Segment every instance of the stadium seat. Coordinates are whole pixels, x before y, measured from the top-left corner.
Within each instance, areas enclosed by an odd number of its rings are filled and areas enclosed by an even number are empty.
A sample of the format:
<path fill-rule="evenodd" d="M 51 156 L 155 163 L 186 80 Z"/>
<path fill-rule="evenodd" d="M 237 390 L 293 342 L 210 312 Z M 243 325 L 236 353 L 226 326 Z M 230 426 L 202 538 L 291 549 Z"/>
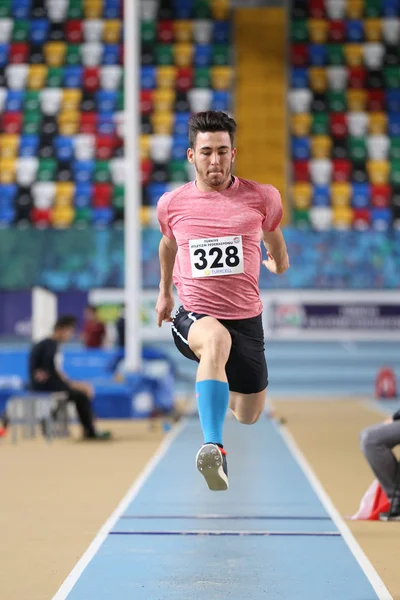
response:
<path fill-rule="evenodd" d="M 310 64 L 316 66 L 326 66 L 328 59 L 327 46 L 324 44 L 308 44 L 310 45 L 302 44 L 307 50 L 308 55 Z M 304 65 L 298 65 L 293 62 L 294 66 L 306 66 Z"/>
<path fill-rule="evenodd" d="M 350 207 L 335 207 L 332 212 L 333 220 L 333 224 L 336 229 L 347 229 L 351 228 L 353 221 L 354 210 Z"/>
<path fill-rule="evenodd" d="M 172 136 L 166 135 L 152 135 L 150 141 L 150 157 L 154 162 L 163 163 L 167 162 L 171 158 L 171 153 L 173 140 Z"/>
<path fill-rule="evenodd" d="M 352 206 L 355 208 L 365 208 L 369 206 L 370 202 L 371 191 L 371 187 L 369 183 L 357 183 L 353 182 L 351 185 L 352 189 Z"/>
<path fill-rule="evenodd" d="M 333 90 L 340 91 L 345 89 L 347 85 L 348 75 L 348 70 L 343 66 L 331 66 L 326 69 L 327 78 L 329 87 Z"/>
<path fill-rule="evenodd" d="M 309 165 L 311 180 L 314 184 L 325 185 L 330 182 L 333 172 L 333 167 L 332 162 L 328 159 L 313 159 L 309 161 Z"/>
<path fill-rule="evenodd" d="M 176 76 L 176 91 L 186 92 L 193 87 L 209 87 L 209 85 L 203 85 L 196 86 L 194 80 L 194 73 L 192 67 L 181 67 L 177 69 Z M 208 84 L 210 84 L 210 77 L 208 69 L 201 69 L 207 71 L 208 75 Z"/>
<path fill-rule="evenodd" d="M 373 208 L 371 211 L 371 224 L 374 229 L 380 231 L 384 231 L 388 230 L 392 222 L 392 211 L 388 208 Z"/>
<path fill-rule="evenodd" d="M 320 93 L 324 93 L 327 89 L 328 85 L 327 70 L 323 68 L 319 67 L 310 67 L 308 70 L 309 79 L 309 83 L 311 88 L 314 92 Z M 305 87 L 306 82 L 302 83 L 299 87 Z"/>
<path fill-rule="evenodd" d="M 338 138 L 345 138 L 348 133 L 347 128 L 346 113 L 331 113 L 330 118 L 330 132 L 333 137 Z"/>
<path fill-rule="evenodd" d="M 299 114 L 291 114 L 291 131 L 293 135 L 300 136 L 306 136 L 310 134 L 311 128 L 312 118 L 309 113 L 303 113 Z"/>
<path fill-rule="evenodd" d="M 193 39 L 195 43 L 200 44 L 209 44 L 211 41 L 213 33 L 213 26 L 215 29 L 215 25 L 211 20 L 203 19 L 195 19 L 193 22 Z"/>
<path fill-rule="evenodd" d="M 173 37 L 176 42 L 189 43 L 193 42 L 193 21 L 189 19 L 179 19 L 179 18 L 173 22 Z"/>
<path fill-rule="evenodd" d="M 290 89 L 288 95 L 289 105 L 291 112 L 296 113 L 301 113 L 301 114 L 310 112 L 312 97 L 312 92 L 308 89 L 295 89 L 297 90 Z"/>
<path fill-rule="evenodd" d="M 363 44 L 344 44 L 344 54 L 347 66 L 360 67 L 363 63 Z"/>
<path fill-rule="evenodd" d="M 301 161 L 293 161 L 292 165 L 293 173 L 293 182 L 310 182 L 310 161 L 303 160 Z"/>
<path fill-rule="evenodd" d="M 351 67 L 348 69 L 349 81 L 349 87 L 357 89 L 364 89 L 366 86 L 367 72 L 365 68 L 360 66 L 361 67 Z"/>
<path fill-rule="evenodd" d="M 174 88 L 177 76 L 177 68 L 173 65 L 167 65 L 165 66 L 161 66 L 157 67 L 156 72 L 156 84 L 158 88 Z"/>
<path fill-rule="evenodd" d="M 388 136 L 384 135 L 372 135 L 367 137 L 367 141 L 368 157 L 372 160 L 380 160 L 387 159 L 389 153 L 390 141 Z M 400 134 L 400 128 L 399 131 Z"/>
<path fill-rule="evenodd" d="M 392 193 L 392 187 L 388 184 L 375 184 L 371 186 L 371 205 L 376 208 L 385 208 L 390 206 L 390 204 Z"/>
<path fill-rule="evenodd" d="M 294 160 L 304 160 L 310 158 L 310 139 L 306 137 L 292 137 L 291 142 L 291 155 Z"/>
<path fill-rule="evenodd" d="M 21 112 L 23 108 L 24 96 L 24 92 L 20 90 L 10 90 L 8 92 L 4 109 L 5 112 Z"/>
<path fill-rule="evenodd" d="M 332 205 L 333 207 L 346 206 L 350 206 L 351 201 L 352 189 L 350 184 L 346 181 L 336 182 L 334 181 L 331 186 L 331 193 Z"/>
<path fill-rule="evenodd" d="M 368 127 L 368 131 L 370 135 L 382 134 L 386 134 L 387 130 L 387 113 L 377 111 L 370 114 Z"/>
<path fill-rule="evenodd" d="M 389 161 L 385 160 L 368 160 L 366 163 L 366 167 L 369 179 L 372 184 L 384 184 L 388 183 L 389 179 L 390 171 L 390 165 Z"/>
<path fill-rule="evenodd" d="M 91 205 L 92 197 L 92 184 L 88 183 L 79 183 L 75 185 L 74 204 L 76 208 L 87 208 Z"/>
<path fill-rule="evenodd" d="M 386 109 L 385 102 L 385 95 L 384 90 L 369 89 L 367 95 L 367 101 L 366 108 L 369 112 L 378 111 L 382 111 Z"/>
<path fill-rule="evenodd" d="M 293 207 L 301 209 L 308 208 L 311 206 L 312 198 L 312 187 L 310 183 L 295 183 L 292 187 L 292 193 Z"/>
<path fill-rule="evenodd" d="M 364 20 L 364 25 L 365 37 L 368 42 L 379 42 L 382 37 L 382 30 L 381 19 L 377 18 L 369 18 Z"/>
<path fill-rule="evenodd" d="M 27 64 L 17 64 L 13 65 L 10 65 L 5 68 L 5 73 L 6 77 L 7 85 L 10 89 L 19 90 L 23 90 L 26 86 L 26 82 L 28 74 L 29 68 Z"/>
<path fill-rule="evenodd" d="M 209 89 L 198 89 L 192 88 L 188 93 L 188 98 L 190 106 L 190 110 L 193 112 L 197 112 L 206 111 L 211 109 L 212 95 L 212 91 Z"/>
<path fill-rule="evenodd" d="M 372 42 L 364 44 L 364 64 L 370 69 L 380 69 L 383 63 L 384 58 L 385 54 L 385 48 L 383 44 L 375 42 Z"/>
<path fill-rule="evenodd" d="M 328 33 L 329 23 L 326 19 L 314 19 L 312 18 L 308 20 L 308 26 L 309 38 L 312 43 L 317 44 L 322 44 L 326 43 L 328 37 Z"/>
<path fill-rule="evenodd" d="M 172 111 L 160 111 L 156 112 L 153 112 L 150 118 L 154 133 L 154 134 L 165 135 L 171 135 L 173 130 L 174 117 Z"/>
<path fill-rule="evenodd" d="M 383 18 L 382 21 L 382 35 L 383 41 L 387 44 L 397 45 L 400 40 L 400 22 L 398 18 Z"/>
<path fill-rule="evenodd" d="M 362 112 L 366 110 L 367 100 L 367 91 L 364 89 L 348 89 L 346 96 L 347 98 L 347 107 L 350 112 Z"/>
<path fill-rule="evenodd" d="M 346 39 L 346 24 L 344 20 L 336 20 L 328 22 L 328 33 L 327 31 L 329 42 L 334 43 L 343 43 Z"/>

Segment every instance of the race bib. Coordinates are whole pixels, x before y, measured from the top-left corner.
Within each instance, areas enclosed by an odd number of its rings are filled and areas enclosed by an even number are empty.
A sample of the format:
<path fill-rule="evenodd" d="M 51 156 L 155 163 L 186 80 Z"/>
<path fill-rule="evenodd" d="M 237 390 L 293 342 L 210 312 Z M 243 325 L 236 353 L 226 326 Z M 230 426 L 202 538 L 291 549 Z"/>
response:
<path fill-rule="evenodd" d="M 193 278 L 200 278 L 212 276 L 218 276 L 238 274 L 244 272 L 244 265 L 242 241 L 242 236 L 225 236 L 227 237 L 189 240 L 190 259 Z"/>

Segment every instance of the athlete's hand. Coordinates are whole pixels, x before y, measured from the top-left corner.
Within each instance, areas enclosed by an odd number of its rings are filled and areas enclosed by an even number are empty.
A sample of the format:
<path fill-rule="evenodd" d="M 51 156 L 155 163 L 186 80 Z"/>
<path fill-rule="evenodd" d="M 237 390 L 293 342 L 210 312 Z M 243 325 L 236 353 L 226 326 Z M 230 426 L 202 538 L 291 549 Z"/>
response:
<path fill-rule="evenodd" d="M 268 260 L 262 261 L 265 267 L 272 273 L 277 274 L 281 274 L 285 272 L 289 267 L 289 259 L 287 253 L 284 260 L 277 263 L 271 253 L 267 251 Z"/>
<path fill-rule="evenodd" d="M 160 292 L 158 298 L 157 303 L 155 309 L 157 313 L 157 321 L 158 327 L 161 327 L 163 321 L 168 322 L 172 322 L 171 314 L 174 307 L 174 296 L 170 293 Z"/>

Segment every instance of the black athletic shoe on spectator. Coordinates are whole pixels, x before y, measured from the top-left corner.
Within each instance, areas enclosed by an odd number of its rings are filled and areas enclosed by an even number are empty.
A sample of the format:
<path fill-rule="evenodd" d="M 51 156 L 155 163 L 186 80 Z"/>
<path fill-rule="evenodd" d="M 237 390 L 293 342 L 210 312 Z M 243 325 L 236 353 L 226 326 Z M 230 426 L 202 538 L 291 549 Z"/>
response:
<path fill-rule="evenodd" d="M 197 468 L 204 477 L 210 490 L 215 491 L 223 491 L 228 489 L 228 475 L 226 455 L 227 454 L 225 450 L 217 445 L 212 443 L 207 443 L 202 446 L 198 452 L 196 458 L 196 464 Z"/>
<path fill-rule="evenodd" d="M 382 521 L 400 521 L 400 499 L 398 500 L 396 499 L 392 504 L 391 510 L 379 514 L 379 520 Z"/>

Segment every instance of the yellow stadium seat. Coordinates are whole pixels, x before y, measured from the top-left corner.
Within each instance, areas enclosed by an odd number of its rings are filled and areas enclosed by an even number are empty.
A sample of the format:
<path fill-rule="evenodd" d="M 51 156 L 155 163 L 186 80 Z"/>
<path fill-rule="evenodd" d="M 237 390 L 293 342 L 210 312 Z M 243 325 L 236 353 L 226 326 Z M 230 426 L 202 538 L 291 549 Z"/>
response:
<path fill-rule="evenodd" d="M 312 198 L 312 185 L 309 183 L 294 183 L 292 189 L 292 194 L 293 204 L 295 208 L 300 209 L 306 209 L 311 206 Z"/>
<path fill-rule="evenodd" d="M 39 65 L 30 65 L 29 68 L 27 80 L 27 89 L 34 91 L 40 90 L 44 88 L 46 83 L 48 69 L 46 65 L 43 64 Z"/>
<path fill-rule="evenodd" d="M 388 183 L 389 179 L 390 169 L 390 165 L 389 161 L 383 160 L 368 160 L 366 164 L 367 173 L 372 184 L 384 184 Z"/>
<path fill-rule="evenodd" d="M 351 185 L 347 182 L 333 182 L 331 186 L 331 202 L 333 207 L 346 207 L 350 206 L 351 202 L 351 198 L 352 192 Z"/>
<path fill-rule="evenodd" d="M 75 191 L 75 184 L 72 182 L 56 182 L 55 200 L 54 201 L 56 206 L 68 206 L 73 204 L 73 202 Z"/>
<path fill-rule="evenodd" d="M 344 44 L 344 53 L 347 65 L 351 67 L 355 67 L 363 65 L 363 44 Z"/>
<path fill-rule="evenodd" d="M 56 206 L 51 209 L 51 222 L 54 227 L 59 228 L 67 228 L 71 226 L 74 220 L 75 216 L 75 210 L 73 206 Z"/>
<path fill-rule="evenodd" d="M 294 135 L 299 136 L 308 136 L 311 128 L 312 118 L 311 114 L 307 113 L 300 113 L 298 114 L 293 114 L 291 117 L 291 130 Z"/>
<path fill-rule="evenodd" d="M 176 80 L 177 74 L 177 67 L 170 65 L 166 66 L 159 66 L 156 71 L 157 87 L 162 88 L 174 88 Z"/>
<path fill-rule="evenodd" d="M 153 100 L 153 106 L 155 111 L 172 111 L 174 105 L 176 94 L 175 90 L 168 88 L 162 88 L 160 89 L 155 89 L 152 96 Z"/>
<path fill-rule="evenodd" d="M 230 8 L 230 0 L 210 0 L 211 9 L 211 13 L 214 20 L 227 20 L 229 16 Z"/>
<path fill-rule="evenodd" d="M 63 111 L 58 114 L 58 119 L 59 133 L 66 136 L 73 135 L 77 134 L 79 129 L 81 115 L 79 111 Z"/>
<path fill-rule="evenodd" d="M 0 184 L 7 184 L 14 183 L 16 174 L 16 160 L 12 158 L 0 158 Z"/>
<path fill-rule="evenodd" d="M 364 111 L 366 106 L 367 100 L 367 94 L 366 90 L 360 89 L 349 89 L 346 94 L 347 98 L 348 111 Z"/>
<path fill-rule="evenodd" d="M 67 48 L 67 44 L 63 42 L 57 41 L 52 41 L 47 43 L 43 45 L 44 51 L 45 60 L 48 66 L 53 67 L 59 67 L 64 65 L 65 57 Z"/>
<path fill-rule="evenodd" d="M 63 90 L 61 105 L 61 110 L 68 111 L 75 111 L 79 109 L 81 104 L 82 96 L 82 89 L 67 89 L 69 88 Z"/>
<path fill-rule="evenodd" d="M 318 158 L 316 159 L 325 158 L 329 158 L 331 154 L 332 142 L 332 138 L 327 135 L 316 135 L 311 137 L 311 150 L 312 158 Z"/>
<path fill-rule="evenodd" d="M 191 42 L 193 38 L 193 22 L 190 20 L 174 20 L 174 37 L 176 42 Z"/>
<path fill-rule="evenodd" d="M 192 65 L 194 48 L 193 44 L 189 43 L 177 43 L 173 45 L 174 63 L 179 67 L 187 67 Z"/>
<path fill-rule="evenodd" d="M 19 148 L 20 136 L 16 134 L 0 134 L 0 158 L 9 158 L 13 159 L 17 157 Z"/>
<path fill-rule="evenodd" d="M 333 227 L 340 229 L 347 229 L 352 226 L 353 216 L 353 209 L 348 206 L 333 207 Z"/>
<path fill-rule="evenodd" d="M 153 128 L 154 134 L 162 134 L 171 135 L 173 130 L 174 121 L 174 117 L 172 111 L 154 111 L 150 117 Z"/>
<path fill-rule="evenodd" d="M 139 136 L 139 138 L 140 158 L 143 159 L 149 158 L 150 154 L 150 143 L 151 137 L 152 136 L 143 134 Z"/>
<path fill-rule="evenodd" d="M 103 42 L 111 44 L 115 44 L 119 42 L 121 37 L 121 30 L 122 24 L 120 19 L 105 19 L 104 23 L 103 36 Z"/>
<path fill-rule="evenodd" d="M 349 19 L 360 19 L 363 17 L 364 7 L 364 0 L 347 0 L 346 7 L 346 14 Z"/>
<path fill-rule="evenodd" d="M 369 116 L 369 120 L 368 129 L 370 135 L 376 135 L 385 134 L 387 129 L 387 114 L 382 111 L 377 111 L 375 112 L 371 112 Z"/>
<path fill-rule="evenodd" d="M 149 206 L 141 206 L 140 211 L 140 215 L 141 225 L 144 227 L 148 227 L 151 221 L 150 208 Z"/>
<path fill-rule="evenodd" d="M 309 34 L 310 38 L 313 43 L 326 43 L 328 34 L 329 22 L 324 19 L 317 19 L 313 18 L 308 20 L 308 24 Z"/>
<path fill-rule="evenodd" d="M 364 20 L 364 29 L 366 40 L 370 42 L 377 42 L 381 40 L 382 36 L 382 24 L 381 19 L 375 18 L 368 18 Z"/>
<path fill-rule="evenodd" d="M 216 90 L 227 90 L 231 87 L 233 75 L 232 68 L 228 66 L 220 66 L 216 67 L 211 67 L 211 75 L 212 87 Z"/>
<path fill-rule="evenodd" d="M 102 17 L 103 7 L 103 0 L 84 0 L 84 15 L 86 19 L 97 19 Z"/>
<path fill-rule="evenodd" d="M 328 84 L 327 72 L 325 68 L 321 67 L 310 67 L 308 71 L 309 75 L 310 86 L 313 91 L 317 93 L 323 93 L 327 90 Z"/>

